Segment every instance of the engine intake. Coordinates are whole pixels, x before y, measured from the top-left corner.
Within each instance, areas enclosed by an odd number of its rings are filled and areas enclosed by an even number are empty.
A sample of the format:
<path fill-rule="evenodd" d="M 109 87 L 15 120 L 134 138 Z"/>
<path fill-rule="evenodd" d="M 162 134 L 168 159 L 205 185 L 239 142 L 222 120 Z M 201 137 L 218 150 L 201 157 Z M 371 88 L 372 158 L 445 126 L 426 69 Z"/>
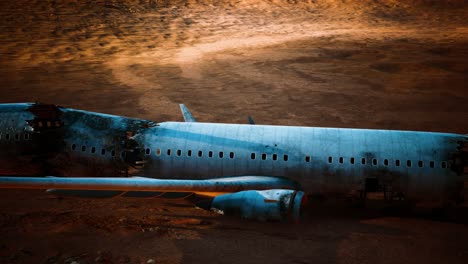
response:
<path fill-rule="evenodd" d="M 264 191 L 251 190 L 217 196 L 209 201 L 201 201 L 197 203 L 198 207 L 225 215 L 232 216 L 237 216 L 248 219 L 263 221 L 288 221 L 298 222 L 301 217 L 301 210 L 305 199 L 304 192 L 300 191 L 279 189 L 263 190 Z"/>

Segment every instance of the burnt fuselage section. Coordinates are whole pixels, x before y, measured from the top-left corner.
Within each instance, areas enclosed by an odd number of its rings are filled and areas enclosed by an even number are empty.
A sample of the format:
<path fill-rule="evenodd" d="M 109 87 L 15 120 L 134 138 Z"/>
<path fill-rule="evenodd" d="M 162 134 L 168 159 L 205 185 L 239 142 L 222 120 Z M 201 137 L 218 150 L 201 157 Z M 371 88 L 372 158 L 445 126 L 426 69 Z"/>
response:
<path fill-rule="evenodd" d="M 52 105 L 26 104 L 0 104 L 0 175 L 88 177 L 116 177 L 139 176 L 163 179 L 207 179 L 248 175 L 259 176 L 286 177 L 296 182 L 308 193 L 342 193 L 383 191 L 391 197 L 405 197 L 417 200 L 459 200 L 463 185 L 463 170 L 468 165 L 467 136 L 457 134 L 402 131 L 250 125 L 179 122 L 155 123 L 151 121 L 77 110 Z"/>
<path fill-rule="evenodd" d="M 142 130 L 155 125 L 153 122 L 142 120 L 95 113 L 64 108 L 53 105 L 37 104 L 6 104 L 0 106 L 0 164 L 0 175 L 39 176 L 47 175 L 85 177 L 125 176 L 144 164 L 144 156 L 143 149 L 135 138 Z"/>

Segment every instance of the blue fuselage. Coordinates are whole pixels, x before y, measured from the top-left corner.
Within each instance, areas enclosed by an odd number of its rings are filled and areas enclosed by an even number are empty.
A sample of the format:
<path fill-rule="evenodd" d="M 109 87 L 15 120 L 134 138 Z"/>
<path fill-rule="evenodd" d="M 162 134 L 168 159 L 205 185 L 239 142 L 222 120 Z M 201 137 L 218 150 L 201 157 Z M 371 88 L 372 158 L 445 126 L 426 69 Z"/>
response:
<path fill-rule="evenodd" d="M 311 193 L 346 193 L 383 190 L 419 200 L 457 200 L 463 188 L 463 169 L 466 164 L 466 150 L 467 136 L 456 134 L 407 131 L 253 125 L 182 122 L 154 122 L 45 105 L 29 104 L 11 104 L 0 106 L 0 153 L 2 166 L 0 175 L 43 175 L 97 177 L 138 175 L 152 178 L 201 179 L 248 175 L 286 177 L 298 182 L 304 191 Z"/>

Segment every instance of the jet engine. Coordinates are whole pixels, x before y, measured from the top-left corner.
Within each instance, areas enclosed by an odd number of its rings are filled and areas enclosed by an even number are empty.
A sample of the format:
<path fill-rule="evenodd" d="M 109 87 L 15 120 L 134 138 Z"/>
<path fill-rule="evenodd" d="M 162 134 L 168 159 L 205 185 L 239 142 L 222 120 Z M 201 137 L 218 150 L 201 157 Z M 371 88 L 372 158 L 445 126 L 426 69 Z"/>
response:
<path fill-rule="evenodd" d="M 225 215 L 232 216 L 239 216 L 246 219 L 250 219 L 262 221 L 288 221 L 299 222 L 301 215 L 301 208 L 305 200 L 304 192 L 300 191 L 279 189 L 263 190 L 264 191 L 251 190 L 234 193 L 220 195 L 215 197 L 211 200 L 202 200 L 197 203 L 198 207 Z"/>

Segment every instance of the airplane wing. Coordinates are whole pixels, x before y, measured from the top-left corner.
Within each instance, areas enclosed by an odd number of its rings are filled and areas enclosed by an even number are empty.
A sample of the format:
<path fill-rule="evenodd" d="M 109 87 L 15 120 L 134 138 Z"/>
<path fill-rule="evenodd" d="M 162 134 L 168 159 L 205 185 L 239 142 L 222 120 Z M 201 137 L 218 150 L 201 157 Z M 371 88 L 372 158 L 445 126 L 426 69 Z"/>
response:
<path fill-rule="evenodd" d="M 204 197 L 193 202 L 200 208 L 227 215 L 234 215 L 249 219 L 264 220 L 288 220 L 297 221 L 300 217 L 305 197 L 303 192 L 299 190 L 299 184 L 287 178 L 258 176 L 242 176 L 237 177 L 196 180 L 174 179 L 156 179 L 140 177 L 120 178 L 91 178 L 63 177 L 0 177 L 0 188 L 27 189 L 47 189 L 49 193 L 68 196 L 89 197 L 113 197 L 118 196 L 144 197 L 160 197 L 165 194 L 182 194 L 172 198 L 184 198 L 193 193 L 200 194 Z"/>
<path fill-rule="evenodd" d="M 174 179 L 157 179 L 141 177 L 134 177 L 124 178 L 120 177 L 110 178 L 91 178 L 85 177 L 81 178 L 75 177 L 52 177 L 0 177 L 0 188 L 33 189 L 51 189 L 74 190 L 90 190 L 113 191 L 130 191 L 153 192 L 176 192 L 209 193 L 228 193 L 237 192 L 245 190 L 288 189 L 299 189 L 298 184 L 291 180 L 286 178 L 276 177 L 252 176 L 247 176 L 198 180 Z"/>

